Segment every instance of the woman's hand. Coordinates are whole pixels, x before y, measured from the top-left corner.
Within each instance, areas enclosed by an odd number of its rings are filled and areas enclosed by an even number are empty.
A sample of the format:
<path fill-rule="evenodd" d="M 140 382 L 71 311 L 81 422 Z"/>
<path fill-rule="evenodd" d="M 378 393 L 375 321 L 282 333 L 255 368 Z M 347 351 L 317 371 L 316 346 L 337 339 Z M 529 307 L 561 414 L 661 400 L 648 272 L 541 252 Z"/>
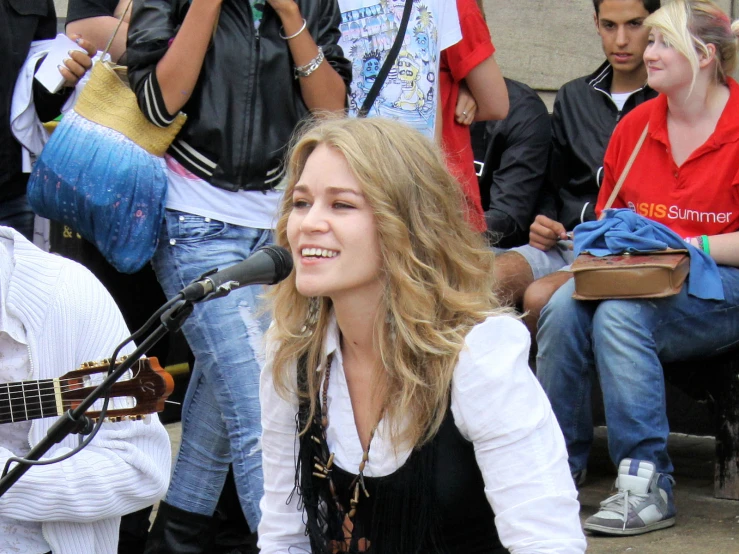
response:
<path fill-rule="evenodd" d="M 296 38 L 298 34 L 304 33 L 303 20 L 299 7 L 294 0 L 267 0 L 267 3 L 271 5 L 280 18 L 283 28 L 284 36 Z"/>
<path fill-rule="evenodd" d="M 282 25 L 281 36 L 284 40 L 291 54 L 293 63 L 295 68 L 303 67 L 314 63 L 318 65 L 306 75 L 300 75 L 299 80 L 302 98 L 308 109 L 315 112 L 324 111 L 342 112 L 346 106 L 347 94 L 346 87 L 341 77 L 321 53 L 317 42 L 322 37 L 313 37 L 297 3 L 293 0 L 267 0 L 268 4 L 273 7 L 279 16 Z"/>
<path fill-rule="evenodd" d="M 455 118 L 457 123 L 468 126 L 473 123 L 477 109 L 477 104 L 474 97 L 470 91 L 466 83 L 463 80 L 460 84 L 455 111 Z"/>
<path fill-rule="evenodd" d="M 294 0 L 267 0 L 267 2 L 277 13 L 284 22 L 283 14 L 288 14 L 296 10 L 299 14 L 299 8 Z"/>
<path fill-rule="evenodd" d="M 92 65 L 92 58 L 96 52 L 95 46 L 90 42 L 82 38 L 78 35 L 74 34 L 68 37 L 73 40 L 80 46 L 86 50 L 86 53 L 75 50 L 69 52 L 69 57 L 64 60 L 64 65 L 59 67 L 59 71 L 65 79 L 64 87 L 74 87 Z"/>

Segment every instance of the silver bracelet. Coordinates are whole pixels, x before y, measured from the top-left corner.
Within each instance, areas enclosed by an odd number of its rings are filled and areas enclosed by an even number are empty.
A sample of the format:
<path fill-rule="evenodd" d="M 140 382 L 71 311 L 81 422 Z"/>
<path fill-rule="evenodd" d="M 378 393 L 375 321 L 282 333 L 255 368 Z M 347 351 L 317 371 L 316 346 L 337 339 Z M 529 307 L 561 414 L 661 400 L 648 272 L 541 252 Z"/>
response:
<path fill-rule="evenodd" d="M 285 40 L 290 40 L 295 38 L 299 35 L 306 29 L 307 23 L 305 19 L 303 19 L 303 23 L 300 29 L 295 33 L 289 36 L 285 36 L 280 33 L 279 37 Z"/>
<path fill-rule="evenodd" d="M 308 63 L 302 66 L 295 66 L 295 78 L 303 77 L 307 77 L 311 75 L 321 64 L 325 58 L 322 48 L 319 45 L 318 50 L 318 55 Z"/>

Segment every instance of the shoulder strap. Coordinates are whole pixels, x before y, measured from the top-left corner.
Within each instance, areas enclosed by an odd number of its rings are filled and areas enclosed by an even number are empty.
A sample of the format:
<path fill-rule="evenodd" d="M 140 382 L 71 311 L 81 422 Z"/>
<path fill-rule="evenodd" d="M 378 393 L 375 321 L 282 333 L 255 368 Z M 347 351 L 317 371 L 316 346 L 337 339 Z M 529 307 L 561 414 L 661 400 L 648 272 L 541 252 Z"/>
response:
<path fill-rule="evenodd" d="M 131 7 L 133 0 L 129 0 L 128 4 L 122 13 L 116 26 L 103 52 L 102 57 L 104 60 L 106 53 L 107 55 L 112 45 L 114 39 L 121 26 L 126 14 Z"/>
<path fill-rule="evenodd" d="M 368 113 L 375 101 L 398 55 L 403 42 L 410 17 L 412 7 L 414 0 L 406 0 L 400 26 L 393 44 L 389 52 L 377 77 L 357 115 L 359 117 L 366 117 Z"/>
<path fill-rule="evenodd" d="M 602 211 L 604 211 L 610 208 L 614 202 L 634 162 L 636 157 L 644 142 L 648 132 L 649 123 L 647 123 L 637 143 L 612 192 Z"/>

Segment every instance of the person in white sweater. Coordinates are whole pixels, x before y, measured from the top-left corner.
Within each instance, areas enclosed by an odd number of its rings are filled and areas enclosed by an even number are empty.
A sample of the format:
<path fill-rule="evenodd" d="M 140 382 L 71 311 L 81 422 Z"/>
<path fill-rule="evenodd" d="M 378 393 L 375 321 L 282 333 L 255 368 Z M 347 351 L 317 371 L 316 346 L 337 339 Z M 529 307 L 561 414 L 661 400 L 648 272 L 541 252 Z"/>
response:
<path fill-rule="evenodd" d="M 152 504 L 164 495 L 168 484 L 171 461 L 171 451 L 167 433 L 154 413 L 140 421 L 106 422 L 89 446 L 70 458 L 58 463 L 30 468 L 0 499 L 0 552 L 32 554 L 112 554 L 117 552 L 119 520 L 122 515 Z M 116 346 L 129 334 L 119 310 L 106 290 L 88 270 L 74 262 L 41 251 L 12 229 L 0 226 L 0 383 L 57 378 L 88 361 L 100 360 L 110 356 Z M 57 418 L 0 424 L 0 469 L 11 456 L 23 456 L 44 437 Z M 83 439 L 78 435 L 70 435 L 50 450 L 44 458 L 56 457 L 70 451 Z M 131 353 L 131 346 L 122 352 Z"/>

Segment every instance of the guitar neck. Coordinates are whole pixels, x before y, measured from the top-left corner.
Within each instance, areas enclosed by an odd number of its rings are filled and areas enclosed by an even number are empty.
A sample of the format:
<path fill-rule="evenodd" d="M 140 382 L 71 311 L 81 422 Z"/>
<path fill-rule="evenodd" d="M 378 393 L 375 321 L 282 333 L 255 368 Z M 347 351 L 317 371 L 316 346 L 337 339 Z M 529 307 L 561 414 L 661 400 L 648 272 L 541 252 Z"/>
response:
<path fill-rule="evenodd" d="M 54 379 L 37 380 L 0 384 L 0 424 L 19 422 L 43 418 L 61 416 L 65 411 L 77 407 L 96 387 L 95 382 L 99 382 L 108 372 L 111 365 L 110 359 L 94 362 L 85 362 L 79 368 Z M 139 419 L 148 414 L 163 410 L 165 400 L 172 392 L 174 385 L 172 377 L 162 369 L 155 357 L 138 359 L 132 368 L 130 377 L 109 385 L 106 391 L 107 397 L 111 399 L 122 399 L 113 407 L 107 409 L 105 416 L 107 421 L 120 421 L 132 418 Z M 101 416 L 100 411 L 88 410 L 84 413 L 93 420 Z"/>
<path fill-rule="evenodd" d="M 63 408 L 60 379 L 45 379 L 47 380 L 28 381 L 0 384 L 0 424 L 26 421 L 48 417 L 55 417 L 63 414 Z"/>

